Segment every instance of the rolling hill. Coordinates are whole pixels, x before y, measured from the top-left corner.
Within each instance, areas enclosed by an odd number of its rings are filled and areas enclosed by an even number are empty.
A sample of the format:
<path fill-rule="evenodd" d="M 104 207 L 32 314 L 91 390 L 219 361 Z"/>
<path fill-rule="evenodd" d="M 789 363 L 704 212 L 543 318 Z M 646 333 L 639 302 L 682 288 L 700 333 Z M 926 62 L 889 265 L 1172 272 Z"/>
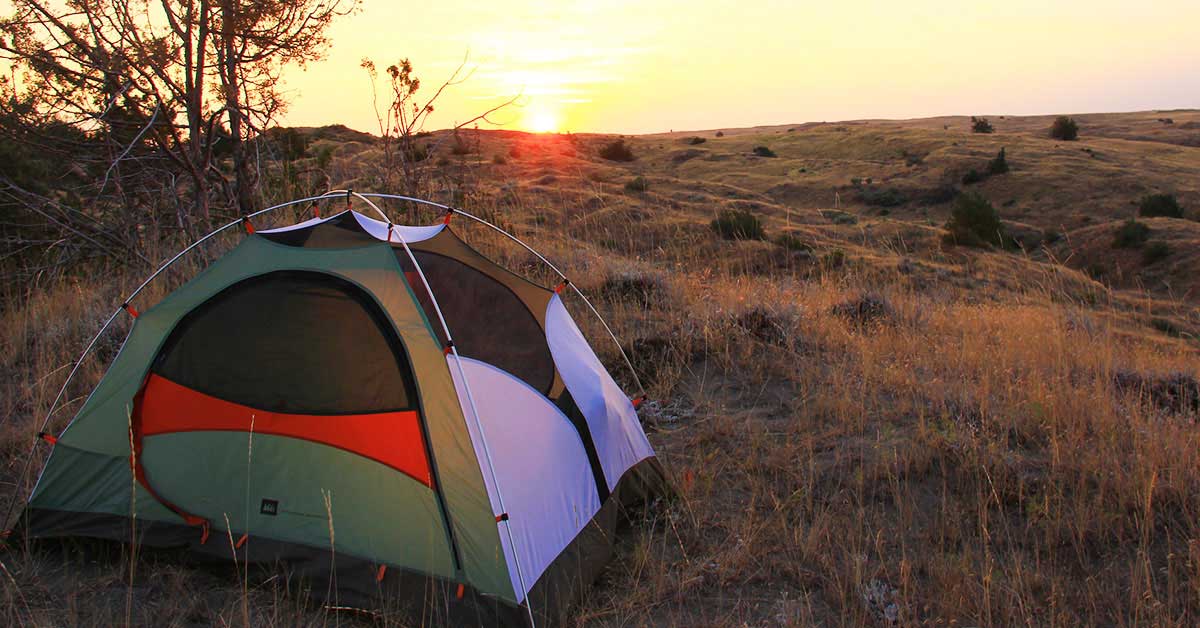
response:
<path fill-rule="evenodd" d="M 622 537 L 616 561 L 579 607 L 579 626 L 1194 625 L 1200 620 L 1200 312 L 1200 110 L 1079 115 L 1079 141 L 1056 141 L 1046 135 L 1053 117 L 988 116 L 996 131 L 973 134 L 969 117 L 815 123 L 623 137 L 587 134 L 538 135 L 507 131 L 442 131 L 420 136 L 420 192 L 499 221 L 538 247 L 599 303 L 651 393 L 641 413 L 680 497 L 648 509 Z M 15 549 L 0 556 L 5 566 L 3 619 L 13 624 L 124 623 L 151 625 L 205 625 L 249 620 L 256 625 L 418 625 L 399 608 L 368 616 L 314 607 L 275 578 L 194 567 L 157 554 L 130 561 L 126 552 Z M 29 434 L 74 352 L 137 277 L 81 274 L 4 310 L 1 349 L 4 481 L 15 477 Z M 397 157 L 374 138 L 342 129 L 296 129 L 307 140 L 303 154 L 271 163 L 272 195 L 287 199 L 331 188 L 401 189 Z M 977 193 L 993 204 L 1014 244 L 1006 248 L 955 246 L 944 237 L 956 196 L 962 191 Z M 1186 217 L 1138 218 L 1148 229 L 1139 244 L 1114 248 L 1116 233 L 1136 214 L 1143 195 L 1174 193 Z M 463 223 L 454 223 L 475 245 L 534 279 L 547 279 L 535 258 Z M 594 320 L 584 329 L 619 380 L 630 381 Z M 761 237 L 721 237 L 721 219 L 761 224 Z M 981 173 L 1003 148 L 1009 171 L 964 184 L 971 169 Z M 396 222 L 429 222 L 440 217 L 395 203 Z M 619 139 L 631 150 L 629 161 L 605 159 L 601 151 Z M 102 360 L 85 368 L 78 395 L 102 375 Z M 208 252 L 200 251 L 173 282 L 203 267 Z M 101 346 L 107 360 L 120 345 L 117 337 Z"/>

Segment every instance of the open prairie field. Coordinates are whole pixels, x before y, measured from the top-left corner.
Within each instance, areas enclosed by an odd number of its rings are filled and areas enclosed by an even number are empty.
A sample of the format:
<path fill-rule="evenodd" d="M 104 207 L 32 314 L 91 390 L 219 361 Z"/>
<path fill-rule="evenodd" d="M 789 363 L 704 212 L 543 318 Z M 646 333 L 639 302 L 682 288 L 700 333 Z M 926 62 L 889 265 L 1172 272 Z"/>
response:
<path fill-rule="evenodd" d="M 634 136 L 540 135 L 506 131 L 439 132 L 423 137 L 427 184 L 433 196 L 508 225 L 562 268 L 610 321 L 650 394 L 641 416 L 679 497 L 650 507 L 622 532 L 615 560 L 578 607 L 578 626 L 1193 626 L 1200 623 L 1200 221 L 1200 111 L 1078 115 L 1078 141 L 1050 139 L 1051 117 L 988 116 L 994 133 L 974 133 L 968 117 L 817 123 Z M 321 608 L 271 574 L 187 565 L 168 555 L 86 547 L 17 548 L 0 553 L 0 620 L 9 625 L 423 625 L 399 608 L 372 615 Z M 78 351 L 145 273 L 143 268 L 81 269 L 4 293 L 0 324 L 0 488 L 27 490 L 33 478 L 18 476 L 37 426 Z M 306 144 L 302 155 L 267 167 L 278 200 L 340 188 L 379 192 L 394 181 L 378 139 L 343 128 L 298 129 Z M 1001 246 L 957 246 L 945 229 L 962 192 L 977 194 L 995 207 L 1006 235 Z M 125 327 L 103 338 L 54 422 L 63 426 L 120 346 Z M 464 237 L 518 272 L 549 283 L 535 259 L 461 221 L 454 224 Z M 236 234 L 201 248 L 134 305 L 145 309 L 237 240 Z M 619 382 L 632 379 L 598 323 L 567 301 Z M 1139 204 L 1150 194 L 1173 194 L 1185 217 L 1139 217 Z M 180 243 L 146 237 L 146 258 L 166 260 Z M 397 223 L 440 219 L 398 204 L 389 207 Z M 619 138 L 629 159 L 601 158 Z M 1002 149 L 1007 171 L 988 170 Z"/>

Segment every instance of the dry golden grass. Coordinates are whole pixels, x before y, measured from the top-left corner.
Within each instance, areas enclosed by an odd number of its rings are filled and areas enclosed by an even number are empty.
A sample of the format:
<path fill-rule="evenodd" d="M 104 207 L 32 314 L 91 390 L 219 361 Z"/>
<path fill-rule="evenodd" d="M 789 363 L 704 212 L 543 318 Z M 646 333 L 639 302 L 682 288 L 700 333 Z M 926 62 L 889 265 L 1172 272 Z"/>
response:
<path fill-rule="evenodd" d="M 1046 230 L 1064 223 L 1069 242 L 1111 240 L 1111 232 L 1082 221 L 1119 219 L 1142 190 L 1122 187 L 1135 178 L 1152 187 L 1174 183 L 1184 204 L 1195 212 L 1200 149 L 1166 142 L 1149 124 L 1166 113 L 1081 117 L 1084 141 L 1119 163 L 1075 156 L 1083 142 L 1063 148 L 1037 135 L 1049 121 L 995 117 L 996 135 L 973 136 L 960 119 L 773 128 L 632 138 L 638 161 L 616 165 L 594 156 L 608 138 L 485 133 L 479 154 L 444 165 L 468 179 L 466 206 L 513 225 L 593 296 L 626 345 L 655 402 L 644 412 L 651 438 L 681 495 L 674 503 L 656 505 L 620 541 L 615 561 L 578 610 L 579 626 L 1031 625 L 1191 626 L 1200 622 L 1200 367 L 1195 296 L 1149 286 L 1146 292 L 1111 288 L 1055 261 L 1071 251 L 1013 253 L 942 248 L 939 235 L 946 207 L 909 202 L 884 216 L 858 202 L 848 179 L 861 176 L 908 189 L 933 187 L 964 160 L 978 160 L 1007 145 L 1015 172 L 985 188 L 1005 216 Z M 38 625 L 121 624 L 130 590 L 134 591 L 133 624 L 148 625 L 253 625 L 406 624 L 399 612 L 372 618 L 328 612 L 270 580 L 184 566 L 156 553 L 140 557 L 130 586 L 124 553 L 32 552 L 17 548 L 1 555 L 5 622 Z M 8 299 L 0 339 L 6 482 L 72 355 L 134 279 L 120 274 L 65 282 Z M 769 238 L 789 230 L 813 249 L 790 251 L 774 243 L 720 241 L 706 223 L 724 208 L 747 208 L 763 216 Z M 335 157 L 330 180 L 363 190 L 382 180 L 366 147 Z M 479 230 L 455 222 L 469 240 L 518 270 L 551 282 L 531 257 Z M 576 316 L 620 380 L 628 378 L 594 320 Z M 1168 262 L 1175 278 L 1196 273 L 1194 253 L 1182 247 Z M 855 224 L 840 224 L 829 210 L 837 187 Z M 102 359 L 83 370 L 74 400 L 102 375 Z M 1013 215 L 1000 202 L 1010 193 L 1029 200 L 1027 215 Z M 638 174 L 650 183 L 646 191 L 627 191 L 623 184 Z M 768 144 L 779 158 L 747 157 L 753 146 Z M 680 137 L 707 136 L 705 144 L 684 145 Z M 1176 112 L 1176 127 L 1197 115 Z M 180 276 L 203 265 L 202 254 Z M 688 149 L 704 153 L 676 161 Z M 110 358 L 118 339 L 100 352 Z"/>

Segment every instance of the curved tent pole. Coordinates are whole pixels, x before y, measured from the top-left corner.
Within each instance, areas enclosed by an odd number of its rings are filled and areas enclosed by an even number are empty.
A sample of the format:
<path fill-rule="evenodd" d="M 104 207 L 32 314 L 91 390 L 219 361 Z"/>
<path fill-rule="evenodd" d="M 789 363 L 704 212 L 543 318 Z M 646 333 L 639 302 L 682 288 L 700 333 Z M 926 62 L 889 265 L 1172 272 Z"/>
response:
<path fill-rule="evenodd" d="M 45 432 L 67 389 L 83 362 L 94 348 L 99 339 L 107 330 L 120 313 L 155 279 L 182 257 L 207 240 L 247 219 L 256 217 L 281 208 L 301 203 L 339 197 L 341 194 L 331 195 L 327 193 L 320 196 L 311 197 L 290 201 L 260 210 L 219 227 L 191 244 L 166 261 L 122 301 L 122 305 L 113 312 L 87 345 L 76 361 L 52 402 L 38 429 L 38 437 Z M 0 526 L 7 525 L 21 489 L 21 485 L 28 473 L 37 444 L 36 438 L 27 453 L 25 463 L 15 481 L 13 491 L 3 519 L 0 519 Z"/>
<path fill-rule="evenodd" d="M 531 628 L 536 628 L 521 563 L 497 476 L 484 429 L 462 364 L 462 360 L 453 342 L 451 334 L 436 297 L 411 249 L 401 233 L 393 229 L 394 224 L 388 219 L 388 243 L 394 233 L 398 239 L 419 277 L 425 290 L 429 297 L 447 341 L 446 350 L 454 356 L 457 370 L 469 403 L 472 415 L 479 434 L 483 451 L 495 491 L 502 519 L 512 552 L 519 585 L 523 589 L 520 593 L 524 600 Z M 372 201 L 361 194 L 349 192 L 361 199 L 381 214 L 384 214 Z"/>
<path fill-rule="evenodd" d="M 331 189 L 324 194 L 336 198 L 341 197 L 345 197 L 348 205 L 351 198 L 356 197 L 366 202 L 374 211 L 380 215 L 384 222 L 391 223 L 391 219 L 377 206 L 369 201 L 364 194 L 356 193 L 351 189 Z"/>
<path fill-rule="evenodd" d="M 569 281 L 565 274 L 540 253 L 519 238 L 491 222 L 462 210 L 439 203 L 422 199 L 405 196 L 379 193 L 369 193 L 359 194 L 355 193 L 366 201 L 366 197 L 383 198 L 408 201 L 440 208 L 447 211 L 462 215 L 490 228 L 516 243 L 534 255 L 570 286 L 573 291 L 581 298 L 589 310 L 595 315 L 617 347 L 620 354 L 634 380 L 641 397 L 646 397 L 646 391 L 631 361 L 614 332 L 592 303 L 574 283 Z"/>

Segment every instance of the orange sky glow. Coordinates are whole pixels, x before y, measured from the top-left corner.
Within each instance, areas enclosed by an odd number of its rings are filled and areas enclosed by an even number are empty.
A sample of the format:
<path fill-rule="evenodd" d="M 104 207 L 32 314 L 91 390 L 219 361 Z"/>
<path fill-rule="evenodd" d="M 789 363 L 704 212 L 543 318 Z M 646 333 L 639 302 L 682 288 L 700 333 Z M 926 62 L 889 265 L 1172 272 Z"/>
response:
<path fill-rule="evenodd" d="M 642 133 L 864 118 L 902 118 L 952 114 L 1002 114 L 1071 113 L 1200 107 L 1200 38 L 1193 33 L 1200 20 L 1200 3 L 1195 0 L 1081 0 L 972 2 L 938 0 L 809 2 L 674 0 L 541 1 L 476 3 L 452 0 L 421 4 L 365 0 L 357 13 L 334 24 L 327 58 L 304 69 L 289 68 L 284 77 L 291 105 L 282 125 L 342 124 L 378 134 L 368 75 L 358 66 L 365 56 L 382 68 L 404 57 L 410 58 L 427 94 L 468 57 L 469 80 L 446 91 L 426 129 L 450 127 L 520 93 L 520 103 L 491 117 L 504 128 L 541 132 Z"/>

